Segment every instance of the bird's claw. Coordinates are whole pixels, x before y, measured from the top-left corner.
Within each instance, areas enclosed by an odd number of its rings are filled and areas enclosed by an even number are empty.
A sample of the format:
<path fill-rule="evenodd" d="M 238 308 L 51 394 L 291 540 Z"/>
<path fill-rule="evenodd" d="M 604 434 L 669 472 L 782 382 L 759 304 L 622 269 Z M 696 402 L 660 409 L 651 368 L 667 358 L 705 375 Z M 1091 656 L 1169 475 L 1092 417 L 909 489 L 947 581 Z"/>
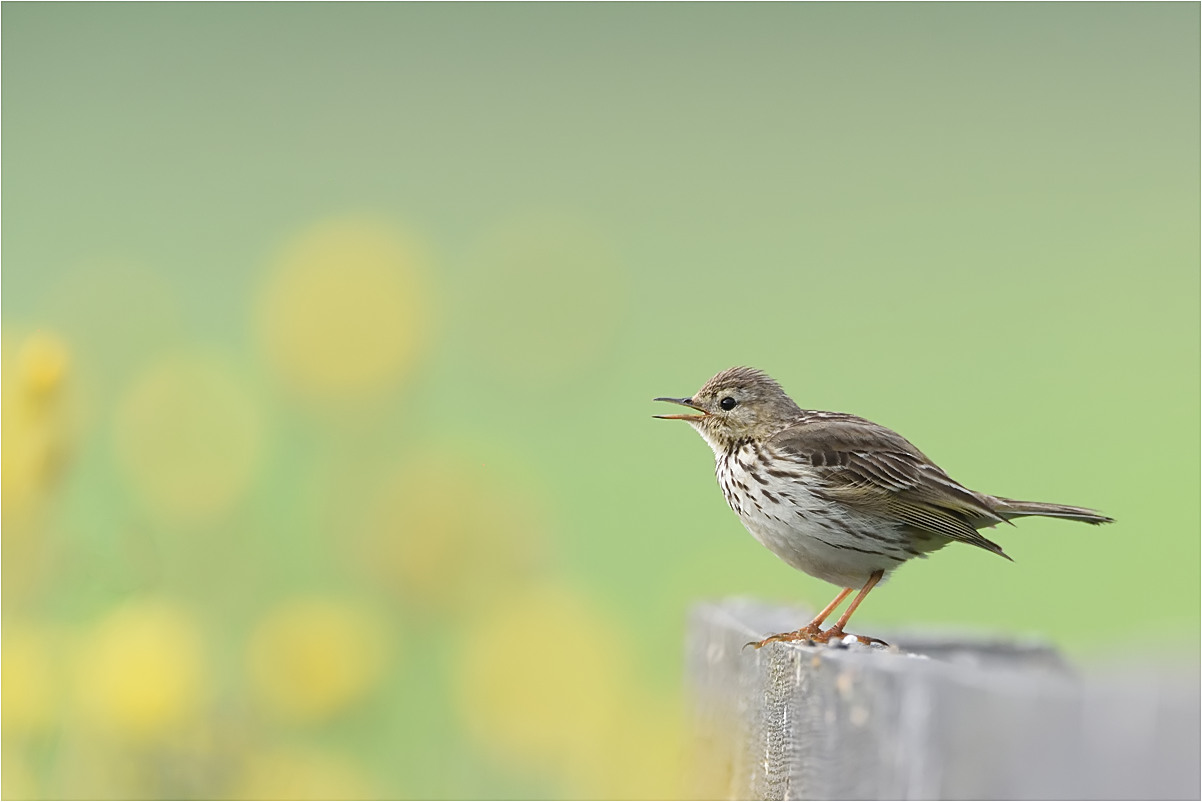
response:
<path fill-rule="evenodd" d="M 816 627 L 804 627 L 796 631 L 772 635 L 760 641 L 752 641 L 744 645 L 744 649 L 750 646 L 757 650 L 771 643 L 778 642 L 791 642 L 804 641 L 810 643 L 826 644 L 840 641 L 849 635 L 861 643 L 867 645 L 878 644 L 884 646 L 890 645 L 881 639 L 847 633 L 841 629 L 834 627 L 824 631 Z"/>
<path fill-rule="evenodd" d="M 799 641 L 812 642 L 825 642 L 824 633 L 817 627 L 808 626 L 792 632 L 775 634 L 759 641 L 753 641 L 745 644 L 744 648 L 750 646 L 759 649 L 770 643 L 777 642 L 795 642 Z"/>

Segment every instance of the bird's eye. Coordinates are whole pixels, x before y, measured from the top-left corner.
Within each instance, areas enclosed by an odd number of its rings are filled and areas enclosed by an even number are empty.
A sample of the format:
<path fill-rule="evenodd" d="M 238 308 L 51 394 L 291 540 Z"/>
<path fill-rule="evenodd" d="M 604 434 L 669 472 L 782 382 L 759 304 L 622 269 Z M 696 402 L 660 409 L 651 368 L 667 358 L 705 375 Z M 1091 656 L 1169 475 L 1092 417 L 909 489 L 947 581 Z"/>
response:
<path fill-rule="evenodd" d="M 737 405 L 737 401 L 732 397 L 727 396 L 720 400 L 720 406 L 725 410 L 731 410 Z"/>

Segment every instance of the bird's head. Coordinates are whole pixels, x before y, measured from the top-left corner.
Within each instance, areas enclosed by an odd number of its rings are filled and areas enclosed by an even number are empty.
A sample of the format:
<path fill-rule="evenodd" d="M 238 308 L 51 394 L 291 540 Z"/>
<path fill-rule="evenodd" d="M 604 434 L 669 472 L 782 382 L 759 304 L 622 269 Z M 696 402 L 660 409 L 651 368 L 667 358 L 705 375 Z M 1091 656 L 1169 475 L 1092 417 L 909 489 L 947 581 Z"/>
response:
<path fill-rule="evenodd" d="M 675 414 L 654 416 L 663 419 L 685 420 L 697 430 L 716 452 L 720 453 L 733 443 L 743 439 L 763 440 L 774 434 L 800 412 L 800 408 L 788 397 L 778 383 L 762 371 L 746 367 L 734 367 L 719 373 L 704 384 L 698 392 L 687 398 L 658 398 L 654 400 L 674 403 L 695 410 L 695 414 Z"/>

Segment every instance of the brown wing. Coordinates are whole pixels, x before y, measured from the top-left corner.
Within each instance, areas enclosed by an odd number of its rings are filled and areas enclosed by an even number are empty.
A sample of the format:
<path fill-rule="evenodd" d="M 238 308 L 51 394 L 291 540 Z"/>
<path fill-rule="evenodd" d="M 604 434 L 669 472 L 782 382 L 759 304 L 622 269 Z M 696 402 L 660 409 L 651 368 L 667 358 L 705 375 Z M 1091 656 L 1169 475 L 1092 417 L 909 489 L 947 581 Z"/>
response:
<path fill-rule="evenodd" d="M 900 520 L 914 528 L 974 545 L 1008 558 L 1000 546 L 977 533 L 977 528 L 1003 522 L 984 497 L 958 484 L 898 433 L 860 417 L 833 413 L 819 413 L 808 416 L 773 436 L 766 445 L 777 455 L 818 472 L 825 485 L 811 489 L 816 494 L 857 509 Z"/>

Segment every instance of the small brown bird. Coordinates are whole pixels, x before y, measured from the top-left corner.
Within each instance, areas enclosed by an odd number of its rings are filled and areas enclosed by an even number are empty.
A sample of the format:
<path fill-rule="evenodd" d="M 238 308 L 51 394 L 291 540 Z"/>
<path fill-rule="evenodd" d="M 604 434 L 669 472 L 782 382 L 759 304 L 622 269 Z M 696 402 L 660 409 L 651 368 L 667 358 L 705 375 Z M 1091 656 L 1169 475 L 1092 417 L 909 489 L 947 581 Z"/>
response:
<path fill-rule="evenodd" d="M 656 398 L 694 409 L 697 414 L 660 415 L 656 418 L 685 420 L 699 432 L 715 453 L 717 480 L 728 503 L 754 537 L 792 567 L 844 589 L 806 627 L 749 644 L 759 648 L 771 642 L 806 640 L 821 642 L 844 637 L 845 624 L 873 587 L 900 564 L 959 540 L 1010 559 L 999 546 L 977 531 L 1024 516 L 1048 516 L 1101 524 L 1113 520 L 1088 508 L 1016 500 L 975 492 L 956 482 L 908 441 L 890 429 L 854 415 L 801 409 L 770 376 L 756 369 L 735 366 L 712 377 L 692 398 Z M 823 631 L 820 626 L 849 594 L 860 591 L 833 627 Z M 883 641 L 856 635 L 864 643 Z"/>

